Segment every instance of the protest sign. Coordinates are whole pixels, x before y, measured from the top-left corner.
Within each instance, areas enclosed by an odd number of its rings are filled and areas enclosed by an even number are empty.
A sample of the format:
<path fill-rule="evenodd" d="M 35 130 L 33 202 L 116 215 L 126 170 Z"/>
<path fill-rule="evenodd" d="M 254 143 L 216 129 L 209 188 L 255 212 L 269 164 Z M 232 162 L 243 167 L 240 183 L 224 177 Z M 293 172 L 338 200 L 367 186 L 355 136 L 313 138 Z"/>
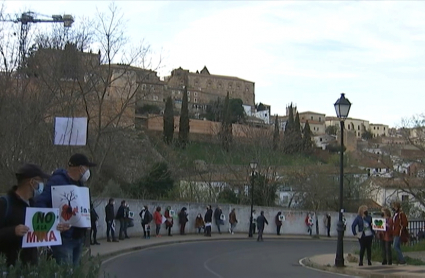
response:
<path fill-rule="evenodd" d="M 82 146 L 86 145 L 87 137 L 87 118 L 83 117 L 79 118 L 55 117 L 55 128 L 54 143 L 55 145 L 78 146 Z"/>
<path fill-rule="evenodd" d="M 386 219 L 384 218 L 373 218 L 372 221 L 372 229 L 375 231 L 386 231 Z"/>
<path fill-rule="evenodd" d="M 26 211 L 25 220 L 25 226 L 29 227 L 29 231 L 23 236 L 22 243 L 22 248 L 37 247 L 48 246 L 61 245 L 62 243 L 60 233 L 56 228 L 59 222 L 59 210 L 56 208 L 39 208 L 27 207 Z"/>
<path fill-rule="evenodd" d="M 52 202 L 52 206 L 59 209 L 60 218 L 60 222 L 69 224 L 72 226 L 83 228 L 91 228 L 90 211 L 90 205 L 89 190 L 87 187 L 83 187 L 72 185 L 63 185 L 61 186 L 51 186 Z"/>

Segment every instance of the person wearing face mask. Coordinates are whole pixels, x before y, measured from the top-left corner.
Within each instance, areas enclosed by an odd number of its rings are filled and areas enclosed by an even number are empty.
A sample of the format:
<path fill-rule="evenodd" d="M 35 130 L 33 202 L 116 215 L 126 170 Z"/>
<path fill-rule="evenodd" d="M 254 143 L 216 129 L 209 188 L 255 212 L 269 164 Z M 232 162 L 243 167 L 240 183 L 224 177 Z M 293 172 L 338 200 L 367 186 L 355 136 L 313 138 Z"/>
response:
<path fill-rule="evenodd" d="M 372 265 L 371 262 L 371 248 L 374 232 L 372 228 L 372 217 L 368 213 L 368 207 L 365 205 L 361 205 L 358 210 L 358 214 L 352 224 L 352 231 L 353 235 L 357 237 L 360 245 L 359 266 L 363 266 L 363 261 L 365 250 L 367 253 L 368 265 Z"/>
<path fill-rule="evenodd" d="M 48 180 L 45 188 L 42 194 L 35 199 L 36 207 L 42 207 L 51 208 L 52 206 L 51 186 L 72 185 L 83 187 L 90 177 L 90 167 L 96 166 L 96 164 L 89 161 L 85 155 L 77 153 L 71 156 L 69 160 L 67 169 L 56 169 Z M 61 230 L 62 245 L 52 247 L 53 256 L 58 264 L 73 264 L 74 266 L 78 266 L 80 261 L 87 229 L 87 228 L 70 227 L 69 225 L 62 224 L 64 225 Z M 86 205 L 89 207 L 90 203 Z"/>
<path fill-rule="evenodd" d="M 34 203 L 33 199 L 43 191 L 44 185 L 43 181 L 49 177 L 38 166 L 31 164 L 25 164 L 16 172 L 17 184 L 8 192 L 6 196 L 0 198 L 0 253 L 6 257 L 7 266 L 14 265 L 19 258 L 23 264 L 36 264 L 38 256 L 37 252 L 37 248 L 22 248 L 22 237 L 28 232 L 29 227 L 25 226 L 25 216 L 27 207 L 34 207 Z"/>

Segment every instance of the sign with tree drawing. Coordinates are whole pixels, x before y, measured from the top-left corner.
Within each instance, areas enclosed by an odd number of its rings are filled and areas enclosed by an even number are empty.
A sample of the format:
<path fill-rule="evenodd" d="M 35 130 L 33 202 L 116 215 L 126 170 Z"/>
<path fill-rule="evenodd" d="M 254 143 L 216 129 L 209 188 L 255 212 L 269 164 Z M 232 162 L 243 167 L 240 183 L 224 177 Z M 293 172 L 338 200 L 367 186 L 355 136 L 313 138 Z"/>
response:
<path fill-rule="evenodd" d="M 52 206 L 59 209 L 60 221 L 62 223 L 66 223 L 76 227 L 87 228 L 91 227 L 90 214 L 90 206 L 89 189 L 86 187 L 81 187 L 73 185 L 66 185 L 62 186 L 52 186 Z"/>
<path fill-rule="evenodd" d="M 60 233 L 56 228 L 59 222 L 59 210 L 56 208 L 38 208 L 28 207 L 26 210 L 25 221 L 25 225 L 29 227 L 29 231 L 23 236 L 22 243 L 22 248 L 61 245 L 62 243 Z"/>

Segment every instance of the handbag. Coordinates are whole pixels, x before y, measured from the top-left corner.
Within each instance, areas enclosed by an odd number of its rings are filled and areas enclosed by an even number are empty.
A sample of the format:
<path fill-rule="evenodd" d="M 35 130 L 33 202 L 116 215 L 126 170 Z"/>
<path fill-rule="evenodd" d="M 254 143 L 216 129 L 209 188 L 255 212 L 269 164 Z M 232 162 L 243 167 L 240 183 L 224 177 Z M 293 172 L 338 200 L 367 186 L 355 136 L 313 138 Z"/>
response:
<path fill-rule="evenodd" d="M 407 227 L 404 227 L 401 231 L 400 237 L 400 241 L 403 243 L 407 243 L 408 242 L 410 237 L 409 233 L 407 229 Z"/>

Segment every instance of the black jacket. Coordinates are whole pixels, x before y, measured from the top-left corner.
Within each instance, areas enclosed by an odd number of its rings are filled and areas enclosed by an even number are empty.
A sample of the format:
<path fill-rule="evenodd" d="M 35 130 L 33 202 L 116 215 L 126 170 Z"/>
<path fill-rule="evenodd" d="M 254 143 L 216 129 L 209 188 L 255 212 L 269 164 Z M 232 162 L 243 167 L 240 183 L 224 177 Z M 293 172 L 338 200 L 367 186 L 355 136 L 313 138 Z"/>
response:
<path fill-rule="evenodd" d="M 93 208 L 92 207 L 90 211 L 91 223 L 92 227 L 95 227 L 96 226 L 96 222 L 99 218 L 99 217 L 95 209 Z"/>
<path fill-rule="evenodd" d="M 222 210 L 218 208 L 216 208 L 214 212 L 214 219 L 217 221 L 219 221 L 222 213 Z"/>
<path fill-rule="evenodd" d="M 22 248 L 22 237 L 15 236 L 15 227 L 21 224 L 24 225 L 25 221 L 26 209 L 29 205 L 19 197 L 15 192 L 17 188 L 15 185 L 7 194 L 9 196 L 8 201 L 9 210 L 7 218 L 5 220 L 6 212 L 6 204 L 3 199 L 0 199 L 0 248 L 0 252 L 6 256 L 7 261 L 7 265 L 14 265 L 18 258 L 18 253 L 20 250 L 20 258 L 23 263 L 27 263 L 36 264 L 38 260 L 37 252 L 37 248 Z M 31 208 L 35 205 L 32 199 L 28 201 Z"/>
<path fill-rule="evenodd" d="M 257 217 L 257 224 L 258 230 L 263 230 L 266 223 L 268 226 L 268 222 L 264 215 L 261 215 Z"/>
<path fill-rule="evenodd" d="M 112 204 L 108 204 L 105 208 L 105 219 L 107 222 L 115 220 L 114 219 L 114 205 Z"/>
<path fill-rule="evenodd" d="M 153 217 L 151 213 L 147 210 L 143 209 L 139 214 L 139 215 L 142 219 L 141 223 L 145 225 L 150 223 L 152 221 Z M 144 212 L 144 216 L 143 214 Z M 142 217 L 143 215 L 143 219 Z"/>
<path fill-rule="evenodd" d="M 188 220 L 187 215 L 185 210 L 184 210 L 180 211 L 180 212 L 178 216 L 179 218 L 179 224 L 184 224 L 188 222 Z"/>
<path fill-rule="evenodd" d="M 212 209 L 208 209 L 204 217 L 204 221 L 205 223 L 209 223 L 212 222 L 212 217 L 213 213 Z"/>

